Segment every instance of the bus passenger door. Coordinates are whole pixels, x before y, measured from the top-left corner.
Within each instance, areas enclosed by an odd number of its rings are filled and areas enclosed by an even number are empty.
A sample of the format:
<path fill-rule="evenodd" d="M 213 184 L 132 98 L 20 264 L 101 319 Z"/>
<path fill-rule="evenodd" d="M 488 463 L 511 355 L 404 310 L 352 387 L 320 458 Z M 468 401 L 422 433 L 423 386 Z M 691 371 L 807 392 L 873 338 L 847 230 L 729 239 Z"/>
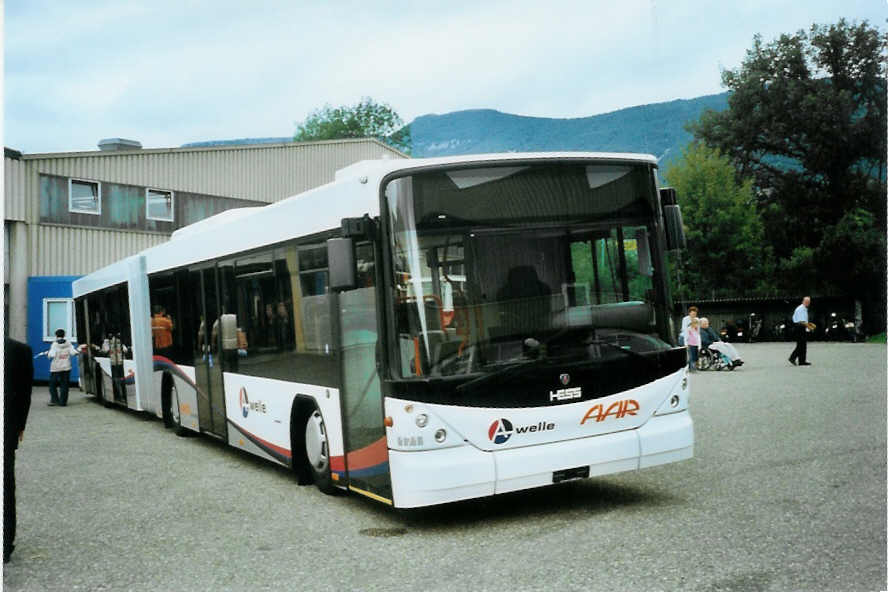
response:
<path fill-rule="evenodd" d="M 195 289 L 194 297 L 194 311 L 199 319 L 196 340 L 196 350 L 194 354 L 195 380 L 198 390 L 198 415 L 201 430 L 224 438 L 227 434 L 221 358 L 218 296 L 215 267 L 191 271 L 190 285 Z"/>
<path fill-rule="evenodd" d="M 378 336 L 375 257 L 372 243 L 365 243 L 356 245 L 356 261 L 358 269 L 358 288 L 340 292 L 338 309 L 341 352 L 341 394 L 347 469 L 350 489 L 378 500 L 391 502 L 392 497 L 386 436 L 383 420 L 383 405 L 376 359 Z"/>
<path fill-rule="evenodd" d="M 81 352 L 79 358 L 79 374 L 84 392 L 91 394 L 96 394 L 96 388 L 95 363 L 93 357 L 93 352 L 90 346 L 92 339 L 89 333 L 89 309 L 86 297 L 77 301 L 75 314 L 78 338 Z"/>

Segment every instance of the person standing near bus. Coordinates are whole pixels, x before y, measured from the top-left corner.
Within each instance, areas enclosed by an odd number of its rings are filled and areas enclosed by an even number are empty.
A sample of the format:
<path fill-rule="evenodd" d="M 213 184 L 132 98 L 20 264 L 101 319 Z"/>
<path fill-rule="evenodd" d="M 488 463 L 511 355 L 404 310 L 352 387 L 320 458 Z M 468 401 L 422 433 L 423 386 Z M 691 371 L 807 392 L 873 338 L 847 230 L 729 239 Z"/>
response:
<path fill-rule="evenodd" d="M 678 337 L 678 344 L 682 346 L 686 345 L 687 332 L 692 320 L 696 319 L 698 314 L 698 309 L 695 305 L 688 308 L 688 313 L 682 320 L 681 328 Z"/>
<path fill-rule="evenodd" d="M 801 304 L 795 308 L 792 320 L 796 339 L 796 346 L 788 359 L 791 364 L 796 365 L 796 360 L 798 360 L 798 365 L 803 366 L 812 365 L 806 360 L 807 348 L 807 332 L 811 325 L 808 319 L 808 310 L 811 300 L 809 296 L 805 296 Z"/>
<path fill-rule="evenodd" d="M 51 399 L 48 406 L 67 406 L 68 394 L 72 357 L 77 355 L 77 351 L 71 343 L 65 337 L 65 332 L 62 328 L 55 331 L 56 341 L 52 343 L 47 355 L 51 361 L 49 387 Z"/>
<path fill-rule="evenodd" d="M 174 327 L 172 319 L 167 315 L 163 306 L 159 305 L 154 305 L 153 310 L 154 314 L 151 320 L 151 325 L 154 349 L 155 354 L 168 357 L 169 351 L 173 343 L 172 331 Z"/>
<path fill-rule="evenodd" d="M 4 563 L 8 562 L 13 551 L 16 531 L 15 484 L 15 452 L 19 443 L 23 441 L 23 436 L 31 402 L 31 394 L 33 375 L 33 361 L 31 348 L 26 344 L 6 337 L 4 347 L 4 481 L 3 488 L 4 508 L 3 529 Z"/>
<path fill-rule="evenodd" d="M 686 333 L 686 340 L 688 351 L 688 368 L 690 372 L 695 372 L 697 368 L 697 363 L 699 352 L 699 348 L 701 340 L 700 336 L 698 319 L 693 318 L 688 327 Z"/>

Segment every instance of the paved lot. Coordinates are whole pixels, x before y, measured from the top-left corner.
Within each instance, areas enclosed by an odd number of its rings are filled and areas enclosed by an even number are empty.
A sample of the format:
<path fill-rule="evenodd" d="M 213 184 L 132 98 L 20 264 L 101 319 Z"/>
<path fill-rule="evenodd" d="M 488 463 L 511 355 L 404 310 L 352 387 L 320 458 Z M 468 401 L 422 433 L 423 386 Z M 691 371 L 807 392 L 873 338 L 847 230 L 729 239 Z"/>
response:
<path fill-rule="evenodd" d="M 882 345 L 812 343 L 809 348 L 812 367 L 796 368 L 786 362 L 791 344 L 741 345 L 747 365 L 732 373 L 699 373 L 692 378 L 692 409 L 697 435 L 696 458 L 680 464 L 401 514 L 354 496 L 326 497 L 311 487 L 299 487 L 286 471 L 203 438 L 177 438 L 158 422 L 127 411 L 106 409 L 74 390 L 68 408 L 48 408 L 46 388 L 37 388 L 25 440 L 18 457 L 19 527 L 16 553 L 4 569 L 4 589 L 17 590 L 525 590 L 884 590 L 886 586 L 886 348 Z"/>

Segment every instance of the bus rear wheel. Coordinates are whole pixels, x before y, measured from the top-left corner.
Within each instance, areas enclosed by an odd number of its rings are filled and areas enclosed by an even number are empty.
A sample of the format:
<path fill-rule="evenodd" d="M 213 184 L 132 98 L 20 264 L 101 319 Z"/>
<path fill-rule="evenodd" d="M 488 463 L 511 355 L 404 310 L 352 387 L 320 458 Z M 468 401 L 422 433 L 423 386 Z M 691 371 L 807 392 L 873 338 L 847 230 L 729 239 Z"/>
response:
<path fill-rule="evenodd" d="M 326 427 L 319 409 L 315 408 L 313 412 L 306 418 L 304 437 L 306 458 L 316 485 L 324 494 L 331 494 L 336 491 L 332 481 L 330 470 L 330 463 L 329 446 Z"/>

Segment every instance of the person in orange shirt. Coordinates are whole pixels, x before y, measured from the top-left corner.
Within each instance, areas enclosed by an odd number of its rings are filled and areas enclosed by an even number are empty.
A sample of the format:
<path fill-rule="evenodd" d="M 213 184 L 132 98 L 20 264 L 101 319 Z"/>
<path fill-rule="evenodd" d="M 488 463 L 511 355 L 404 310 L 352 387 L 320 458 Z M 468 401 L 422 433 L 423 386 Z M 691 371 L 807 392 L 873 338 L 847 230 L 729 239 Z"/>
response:
<path fill-rule="evenodd" d="M 154 314 L 151 321 L 154 349 L 155 354 L 164 355 L 168 354 L 173 342 L 172 332 L 173 328 L 173 323 L 170 317 L 166 313 L 164 307 L 156 304 L 153 308 Z"/>

